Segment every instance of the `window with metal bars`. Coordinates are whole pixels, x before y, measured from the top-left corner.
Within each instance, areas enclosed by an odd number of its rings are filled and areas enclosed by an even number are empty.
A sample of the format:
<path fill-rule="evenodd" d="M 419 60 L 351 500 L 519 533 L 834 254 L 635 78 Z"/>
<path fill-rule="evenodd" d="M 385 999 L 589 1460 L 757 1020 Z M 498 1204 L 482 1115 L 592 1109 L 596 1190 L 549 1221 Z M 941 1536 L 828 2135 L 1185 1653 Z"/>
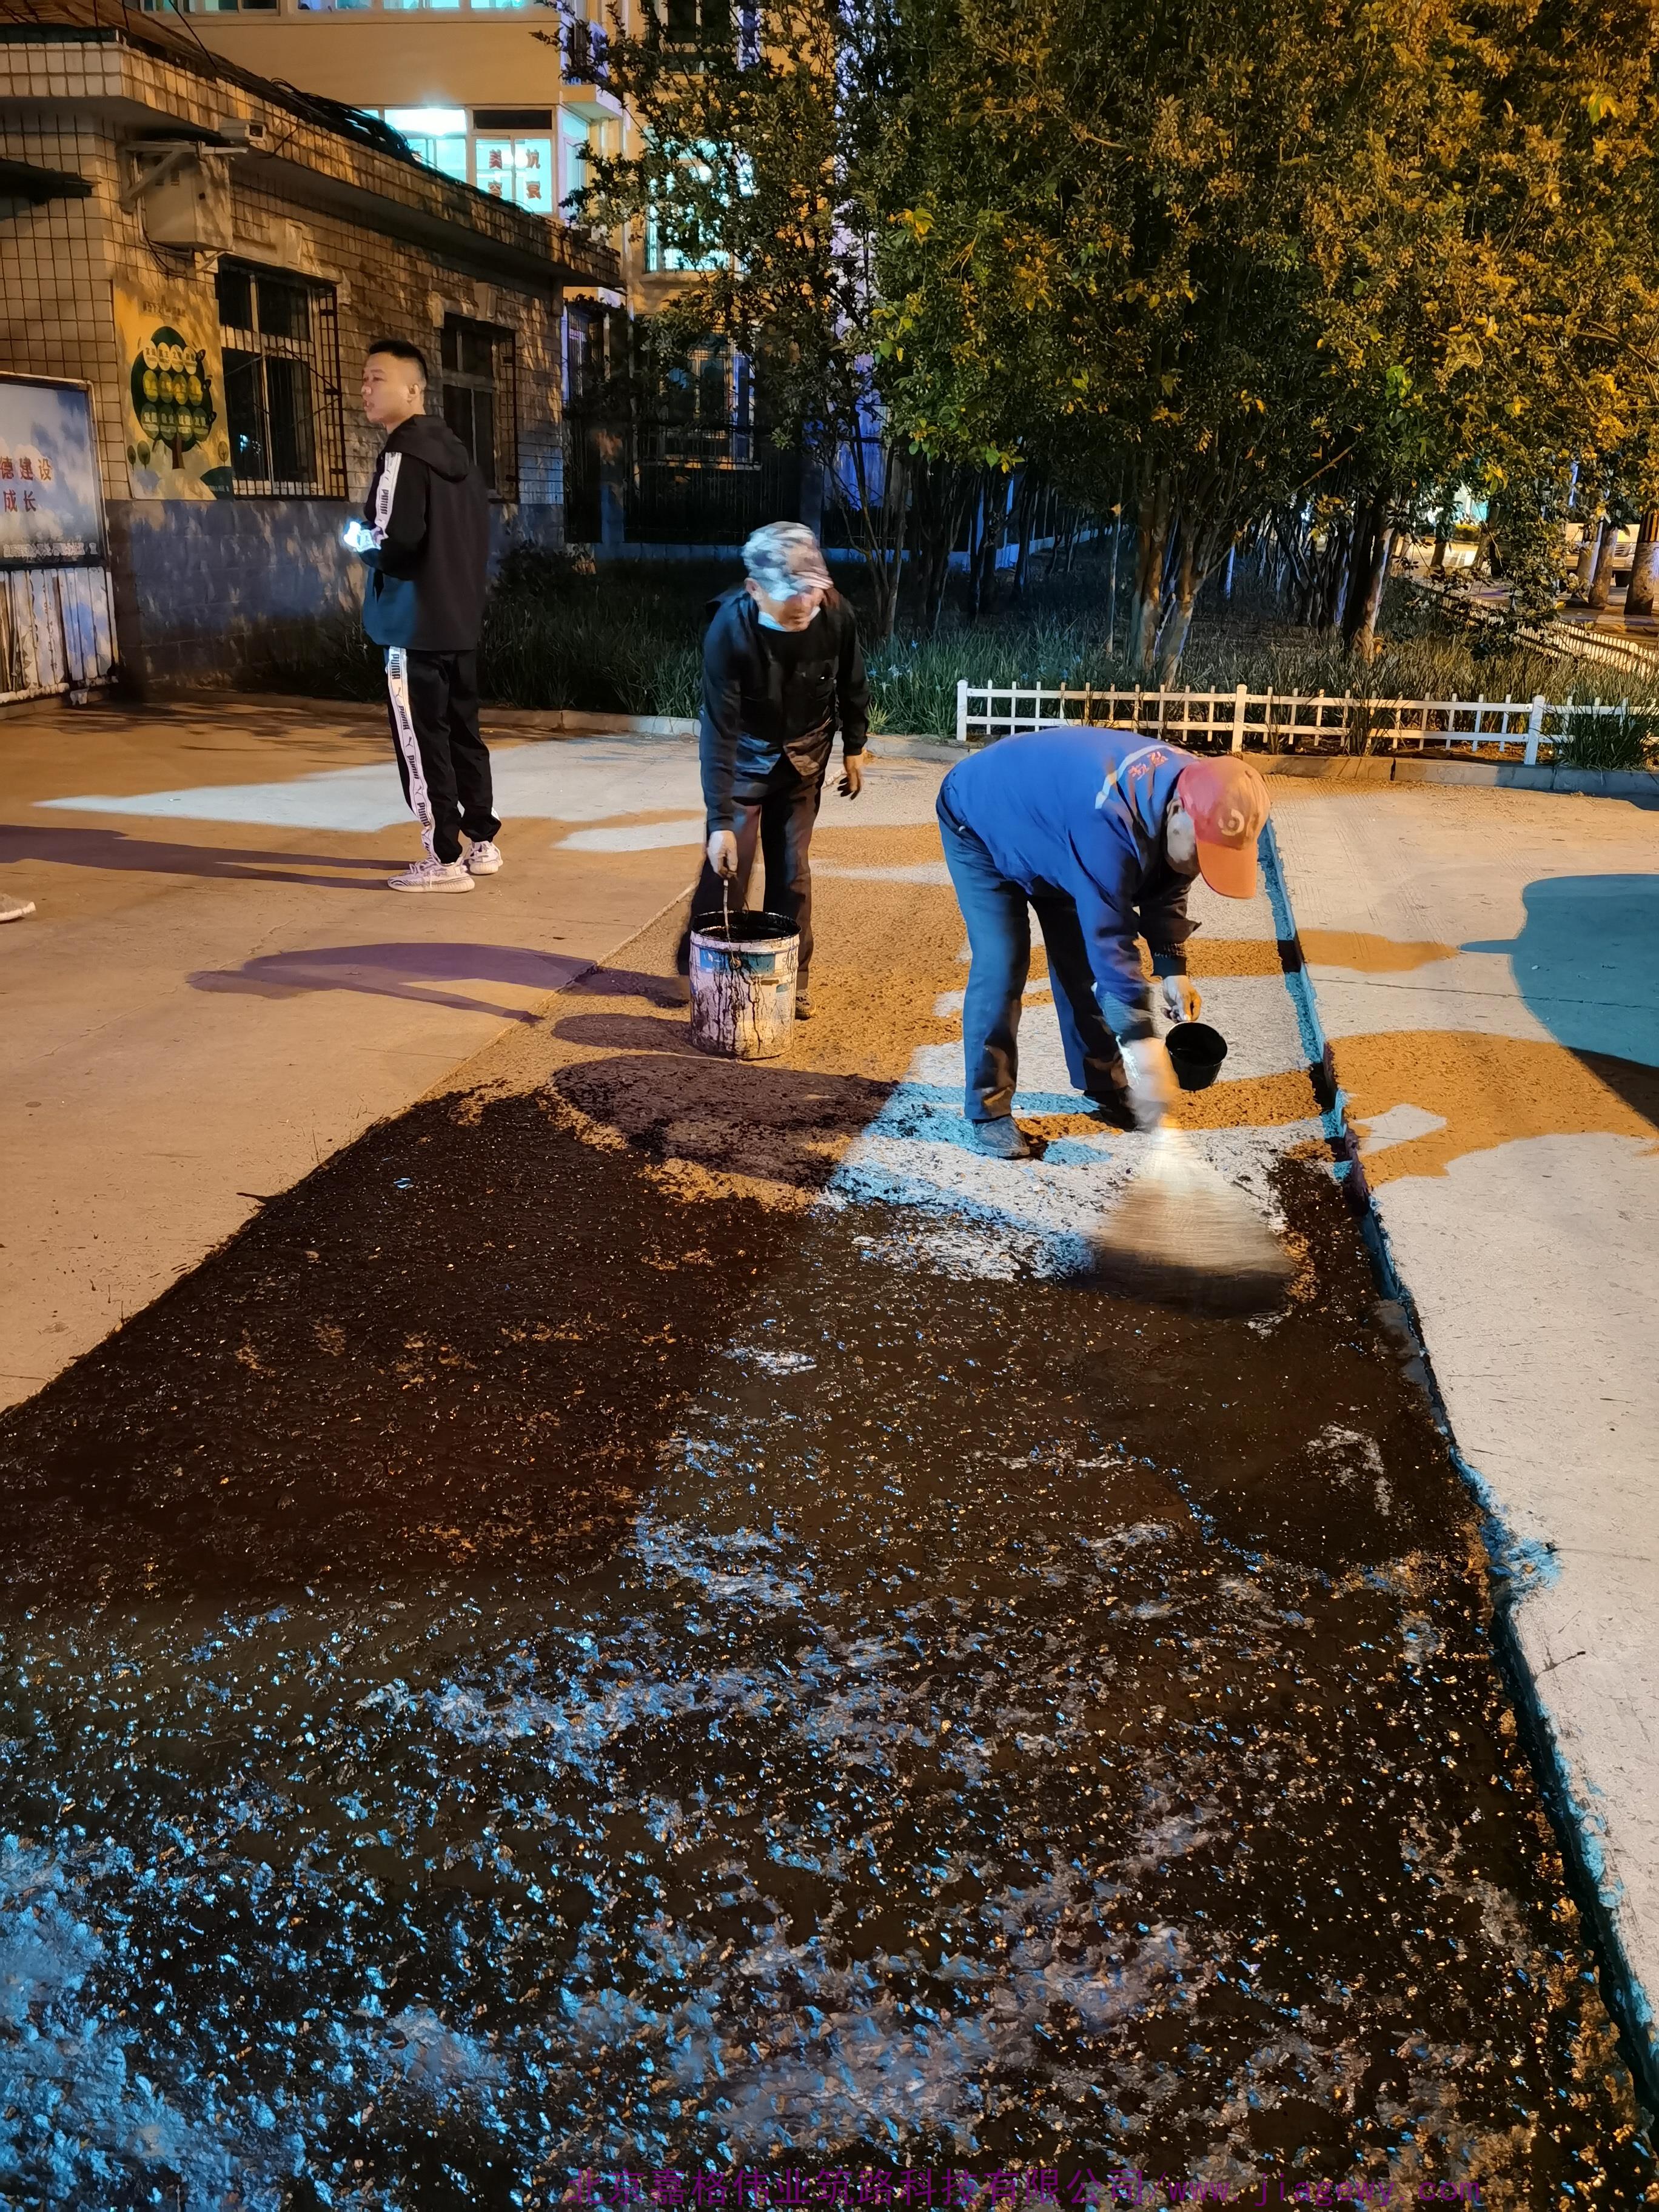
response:
<path fill-rule="evenodd" d="M 477 465 L 492 495 L 514 501 L 519 495 L 515 339 L 511 331 L 451 315 L 447 319 L 441 335 L 441 404 L 444 419 Z"/>
<path fill-rule="evenodd" d="M 239 496 L 346 496 L 343 418 L 335 289 L 291 274 L 246 263 L 221 260 L 216 282 L 234 490 Z"/>

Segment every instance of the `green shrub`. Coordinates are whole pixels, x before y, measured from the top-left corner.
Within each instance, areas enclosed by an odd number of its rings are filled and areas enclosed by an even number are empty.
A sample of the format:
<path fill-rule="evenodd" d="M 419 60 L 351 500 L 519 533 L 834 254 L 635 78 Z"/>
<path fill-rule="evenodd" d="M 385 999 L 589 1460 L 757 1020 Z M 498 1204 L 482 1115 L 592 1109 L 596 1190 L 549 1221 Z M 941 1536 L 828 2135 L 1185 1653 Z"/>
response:
<path fill-rule="evenodd" d="M 1578 713 L 1567 717 L 1561 734 L 1552 742 L 1554 765 L 1577 769 L 1613 771 L 1639 770 L 1654 765 L 1659 737 L 1659 715 L 1650 712 L 1613 715 Z"/>
<path fill-rule="evenodd" d="M 487 606 L 480 661 L 481 690 L 493 704 L 690 718 L 698 712 L 702 647 L 708 600 L 737 580 L 733 563 L 623 562 L 592 567 L 574 556 L 521 546 L 503 560 Z M 1574 699 L 1580 672 L 1492 632 L 1464 632 L 1420 593 L 1392 585 L 1386 597 L 1377 655 L 1368 669 L 1348 659 L 1337 641 L 1288 624 L 1260 586 L 1242 572 L 1231 605 L 1212 591 L 1202 601 L 1180 678 L 1182 689 L 1398 698 Z M 867 647 L 875 730 L 953 738 L 957 682 L 1133 688 L 1136 678 L 1126 658 L 1127 594 L 1121 580 L 1115 639 L 1106 632 L 1106 562 L 1085 552 L 1068 573 L 1048 580 L 1038 572 L 1025 599 L 972 623 L 953 605 L 936 634 L 918 636 L 903 627 L 891 641 Z M 363 639 L 355 617 L 290 625 L 263 640 L 254 676 L 271 689 L 323 696 L 373 700 L 382 693 L 381 654 Z M 1659 726 L 1659 681 L 1618 678 L 1632 714 L 1616 726 L 1586 718 L 1565 739 L 1577 765 L 1634 765 Z M 862 568 L 842 563 L 836 574 L 869 629 Z"/>

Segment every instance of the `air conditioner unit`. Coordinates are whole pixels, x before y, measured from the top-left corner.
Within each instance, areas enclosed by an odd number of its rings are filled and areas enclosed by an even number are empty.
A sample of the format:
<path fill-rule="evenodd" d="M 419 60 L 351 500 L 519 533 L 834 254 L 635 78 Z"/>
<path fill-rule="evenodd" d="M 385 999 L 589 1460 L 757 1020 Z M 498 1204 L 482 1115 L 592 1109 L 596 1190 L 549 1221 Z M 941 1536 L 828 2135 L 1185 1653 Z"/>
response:
<path fill-rule="evenodd" d="M 141 183 L 140 194 L 145 233 L 152 243 L 226 252 L 232 245 L 233 222 L 228 167 L 224 160 L 192 156 L 159 169 L 153 181 Z"/>

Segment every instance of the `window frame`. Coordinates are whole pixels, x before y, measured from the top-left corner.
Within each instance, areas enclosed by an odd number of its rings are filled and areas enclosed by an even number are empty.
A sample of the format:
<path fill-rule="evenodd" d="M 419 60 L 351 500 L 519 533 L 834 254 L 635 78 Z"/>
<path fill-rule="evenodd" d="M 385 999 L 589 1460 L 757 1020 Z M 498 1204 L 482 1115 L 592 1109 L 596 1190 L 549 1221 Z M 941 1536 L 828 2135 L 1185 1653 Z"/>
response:
<path fill-rule="evenodd" d="M 231 495 L 240 498 L 315 498 L 342 501 L 347 496 L 343 397 L 340 370 L 337 287 L 307 275 L 237 256 L 221 255 L 215 271 L 216 308 L 224 369 L 227 436 L 231 440 Z M 298 364 L 308 373 L 307 433 L 311 465 L 308 476 L 278 477 L 275 472 L 271 366 L 273 362 Z M 231 411 L 229 356 L 256 362 L 259 419 L 267 474 L 254 478 L 239 474 Z M 259 285 L 267 281 L 280 284 L 303 299 L 305 330 L 302 337 L 264 329 Z M 224 280 L 244 277 L 248 284 L 249 323 L 243 325 L 227 320 Z"/>
<path fill-rule="evenodd" d="M 489 393 L 491 404 L 491 467 L 483 474 L 490 499 L 515 504 L 520 497 L 520 473 L 516 333 L 507 326 L 453 313 L 447 314 L 438 333 L 439 413 L 477 462 L 476 441 L 464 435 L 451 418 L 449 392 Z M 490 367 L 489 373 L 450 367 L 446 357 L 452 334 L 459 345 L 464 337 L 483 341 L 489 346 Z M 470 419 L 475 416 L 476 400 L 466 410 Z"/>

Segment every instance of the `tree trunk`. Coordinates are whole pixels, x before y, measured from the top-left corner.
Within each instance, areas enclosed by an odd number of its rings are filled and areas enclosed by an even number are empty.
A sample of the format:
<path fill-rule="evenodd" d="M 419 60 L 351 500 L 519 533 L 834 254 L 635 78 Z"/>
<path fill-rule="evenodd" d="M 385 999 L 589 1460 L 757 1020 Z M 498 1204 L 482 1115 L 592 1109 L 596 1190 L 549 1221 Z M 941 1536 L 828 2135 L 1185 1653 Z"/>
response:
<path fill-rule="evenodd" d="M 1142 491 L 1138 520 L 1135 595 L 1131 643 L 1132 659 L 1137 674 L 1144 679 L 1152 674 L 1155 646 L 1160 623 L 1163 580 L 1170 520 L 1170 488 L 1166 479 L 1159 478 Z"/>
<path fill-rule="evenodd" d="M 1341 605 L 1340 628 L 1345 650 L 1352 653 L 1363 623 L 1378 557 L 1378 540 L 1386 537 L 1382 499 L 1369 495 L 1358 501 L 1353 518 L 1346 588 Z"/>
<path fill-rule="evenodd" d="M 1444 576 L 1448 535 L 1443 520 L 1437 520 L 1430 572 L 1431 575 L 1438 577 Z"/>
<path fill-rule="evenodd" d="M 1032 542 L 1036 533 L 1038 503 L 1038 489 L 1035 479 L 1028 474 L 1021 481 L 1016 497 L 1018 550 L 1013 587 L 1014 598 L 1023 599 L 1026 590 Z"/>
<path fill-rule="evenodd" d="M 1157 674 L 1160 686 L 1173 686 L 1177 678 L 1190 630 L 1194 605 L 1200 580 L 1195 561 L 1194 533 L 1189 527 L 1182 528 L 1174 605 L 1159 656 Z"/>
<path fill-rule="evenodd" d="M 1606 532 L 1605 517 L 1596 516 L 1585 524 L 1578 555 L 1574 582 L 1575 594 L 1587 593 L 1591 586 L 1602 538 Z"/>
<path fill-rule="evenodd" d="M 1107 647 L 1109 659 L 1115 653 L 1115 615 L 1121 546 L 1122 501 L 1121 494 L 1119 502 L 1113 511 L 1112 538 L 1108 590 L 1108 628 Z"/>
<path fill-rule="evenodd" d="M 1383 524 L 1374 531 L 1366 571 L 1364 587 L 1352 632 L 1346 640 L 1349 651 L 1366 667 L 1375 659 L 1376 645 L 1376 629 L 1391 558 L 1396 542 L 1395 534 Z"/>
<path fill-rule="evenodd" d="M 1659 593 L 1659 508 L 1648 508 L 1642 516 L 1625 608 L 1626 616 L 1652 617 Z"/>
<path fill-rule="evenodd" d="M 1618 535 L 1617 526 L 1610 520 L 1603 525 L 1601 542 L 1597 552 L 1588 597 L 1588 604 L 1592 610 L 1603 612 L 1608 605 L 1612 586 L 1613 562 Z"/>
<path fill-rule="evenodd" d="M 1322 566 L 1321 583 L 1317 603 L 1317 629 L 1325 635 L 1338 628 L 1343 603 L 1354 529 L 1354 519 L 1346 515 L 1332 525 Z"/>

